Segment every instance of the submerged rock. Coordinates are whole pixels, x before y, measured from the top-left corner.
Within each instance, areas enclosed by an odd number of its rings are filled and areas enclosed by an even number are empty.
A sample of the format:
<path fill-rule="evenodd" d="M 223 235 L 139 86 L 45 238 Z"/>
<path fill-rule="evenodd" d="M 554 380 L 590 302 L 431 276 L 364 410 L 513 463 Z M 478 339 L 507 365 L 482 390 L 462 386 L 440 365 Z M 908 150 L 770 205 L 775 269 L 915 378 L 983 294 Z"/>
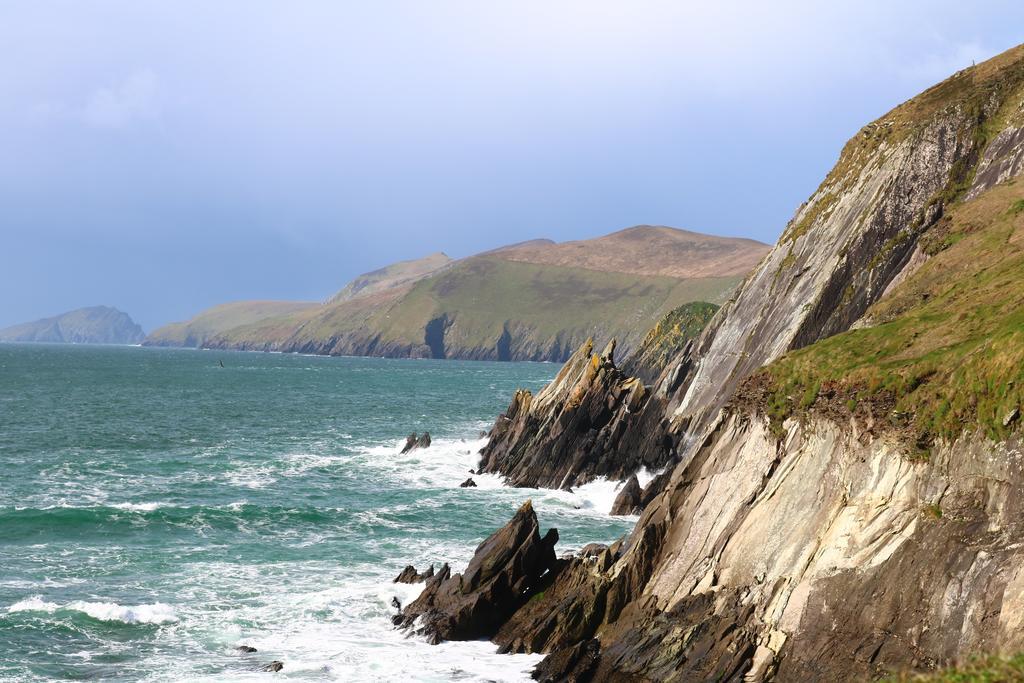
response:
<path fill-rule="evenodd" d="M 406 442 L 400 453 L 405 454 L 413 450 L 420 448 L 428 448 L 431 444 L 431 438 L 429 432 L 424 432 L 422 436 L 420 436 L 414 432 L 407 437 Z"/>
<path fill-rule="evenodd" d="M 281 671 L 284 667 L 284 663 L 280 661 L 276 660 L 264 666 L 261 670 L 265 672 L 277 672 Z"/>
<path fill-rule="evenodd" d="M 625 515 L 638 514 L 641 508 L 642 492 L 639 482 L 635 474 L 626 482 L 617 496 L 610 512 L 611 515 Z"/>
<path fill-rule="evenodd" d="M 468 478 L 460 484 L 460 487 L 465 488 L 474 487 L 478 486 L 472 478 Z"/>
<path fill-rule="evenodd" d="M 251 646 L 245 645 L 240 645 L 235 648 L 235 650 L 241 653 L 254 653 L 258 651 L 257 648 Z"/>
<path fill-rule="evenodd" d="M 527 500 L 509 522 L 481 544 L 463 574 L 452 574 L 447 563 L 427 583 L 421 595 L 406 607 L 394 622 L 407 629 L 417 622 L 417 633 L 426 636 L 433 644 L 444 640 L 467 640 L 492 637 L 507 619 L 536 592 L 542 578 L 556 563 L 554 548 L 559 533 L 552 528 L 542 538 L 532 503 Z"/>

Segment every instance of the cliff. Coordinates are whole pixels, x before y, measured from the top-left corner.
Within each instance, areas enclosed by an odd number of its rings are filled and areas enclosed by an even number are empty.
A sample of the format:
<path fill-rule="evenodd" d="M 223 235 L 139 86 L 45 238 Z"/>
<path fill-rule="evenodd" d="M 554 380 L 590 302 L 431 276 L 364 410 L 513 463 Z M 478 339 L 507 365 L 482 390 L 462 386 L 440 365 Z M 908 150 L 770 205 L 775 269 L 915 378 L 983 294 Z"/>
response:
<path fill-rule="evenodd" d="M 589 337 L 617 338 L 624 354 L 642 342 L 644 332 L 677 306 L 694 301 L 723 302 L 745 274 L 767 252 L 767 246 L 748 240 L 716 237 L 662 227 L 639 226 L 599 238 L 561 244 L 538 240 L 509 246 L 456 261 L 443 261 L 444 256 L 399 264 L 359 277 L 323 306 L 262 316 L 229 326 L 224 316 L 205 313 L 186 324 L 156 331 L 147 343 L 165 343 L 170 339 L 184 339 L 208 347 L 346 355 L 458 359 L 564 361 Z M 209 320 L 217 320 L 217 326 L 201 334 L 183 331 L 206 327 Z"/>
<path fill-rule="evenodd" d="M 0 330 L 0 341 L 13 342 L 39 342 L 93 344 L 136 344 L 141 342 L 145 336 L 141 327 L 134 322 L 127 314 L 111 307 L 103 306 L 97 306 L 78 309 L 55 316 L 17 325 Z"/>
<path fill-rule="evenodd" d="M 1024 375 L 1024 179 L 1024 46 L 943 81 L 860 131 L 845 147 L 836 167 L 796 214 L 778 243 L 694 341 L 685 343 L 651 388 L 659 408 L 658 439 L 651 439 L 655 418 L 641 410 L 620 413 L 619 438 L 637 445 L 628 453 L 632 465 L 672 448 L 671 466 L 630 536 L 595 558 L 584 553 L 549 571 L 550 579 L 491 636 L 505 649 L 550 652 L 534 674 L 541 680 L 612 681 L 770 680 L 791 681 L 865 680 L 893 672 L 935 670 L 979 654 L 1008 657 L 1024 650 L 1021 503 L 1024 497 L 1020 430 Z M 526 429 L 511 439 L 499 423 L 491 434 L 508 452 L 546 437 Z M 565 401 L 533 416 L 540 428 L 555 431 Z M 620 454 L 608 453 L 609 461 L 584 466 L 614 473 Z M 592 435 L 576 430 L 580 445 Z"/>

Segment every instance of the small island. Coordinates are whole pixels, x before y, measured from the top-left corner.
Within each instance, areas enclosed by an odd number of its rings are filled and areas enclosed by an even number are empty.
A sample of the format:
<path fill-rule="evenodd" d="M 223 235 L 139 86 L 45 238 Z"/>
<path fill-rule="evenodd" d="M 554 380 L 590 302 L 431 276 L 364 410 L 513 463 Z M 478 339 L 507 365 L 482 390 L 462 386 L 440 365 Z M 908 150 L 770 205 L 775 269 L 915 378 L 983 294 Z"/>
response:
<path fill-rule="evenodd" d="M 146 337 L 143 329 L 127 314 L 115 308 L 107 306 L 95 306 L 77 309 L 53 316 L 0 329 L 0 342 L 32 342 L 94 344 L 138 344 Z"/>

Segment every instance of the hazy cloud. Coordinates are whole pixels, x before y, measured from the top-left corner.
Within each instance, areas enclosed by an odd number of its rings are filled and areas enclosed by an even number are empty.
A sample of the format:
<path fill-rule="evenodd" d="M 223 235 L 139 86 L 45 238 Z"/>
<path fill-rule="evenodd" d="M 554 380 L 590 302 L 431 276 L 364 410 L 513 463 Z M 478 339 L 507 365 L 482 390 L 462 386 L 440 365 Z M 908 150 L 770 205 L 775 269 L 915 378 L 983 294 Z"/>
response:
<path fill-rule="evenodd" d="M 455 257 L 530 238 L 581 239 L 643 222 L 773 240 L 833 164 L 845 141 L 862 126 L 931 84 L 1021 41 L 1024 7 L 1020 0 L 861 0 L 857 2 L 620 0 L 455 0 L 370 2 L 238 0 L 141 3 L 128 0 L 37 0 L 0 5 L 0 150 L 0 239 L 0 326 L 100 301 L 126 309 L 147 328 L 189 316 L 207 305 L 244 298 L 323 299 L 360 272 L 442 249 Z"/>
<path fill-rule="evenodd" d="M 89 125 L 104 128 L 120 128 L 140 119 L 151 119 L 159 116 L 161 101 L 160 85 L 156 75 L 149 69 L 133 72 L 117 85 L 97 89 L 90 96 L 81 111 L 82 119 Z"/>

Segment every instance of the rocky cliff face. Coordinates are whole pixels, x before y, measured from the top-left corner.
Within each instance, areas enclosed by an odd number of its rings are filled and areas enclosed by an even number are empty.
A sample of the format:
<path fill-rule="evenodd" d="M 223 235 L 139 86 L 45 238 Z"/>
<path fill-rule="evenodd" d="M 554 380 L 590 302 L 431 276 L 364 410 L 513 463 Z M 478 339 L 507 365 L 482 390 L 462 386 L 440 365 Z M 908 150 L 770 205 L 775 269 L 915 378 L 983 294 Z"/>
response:
<path fill-rule="evenodd" d="M 669 450 L 677 462 L 627 541 L 596 564 L 576 557 L 574 570 L 558 572 L 532 609 L 552 615 L 539 634 L 572 633 L 565 638 L 535 637 L 536 620 L 509 619 L 525 630 L 519 646 L 551 653 L 536 672 L 542 680 L 614 681 L 769 680 L 857 680 L 887 671 L 934 668 L 976 652 L 1005 654 L 1024 650 L 1021 503 L 1024 487 L 1019 429 L 1024 338 L 1024 196 L 1012 182 L 1024 166 L 1024 48 L 1018 48 L 947 80 L 865 128 L 847 145 L 835 169 L 793 219 L 782 239 L 696 341 L 683 349 L 661 375 L 646 405 L 659 411 L 621 411 L 615 428 L 633 463 Z M 512 433 L 494 428 L 503 450 L 528 460 L 566 425 L 556 419 Z M 561 378 L 603 395 L 610 405 L 616 382 L 594 382 L 578 364 Z M 591 432 L 576 430 L 580 444 L 561 442 L 558 453 L 586 452 Z M 919 397 L 927 425 L 913 414 Z M 579 394 L 562 390 L 563 402 Z"/>

